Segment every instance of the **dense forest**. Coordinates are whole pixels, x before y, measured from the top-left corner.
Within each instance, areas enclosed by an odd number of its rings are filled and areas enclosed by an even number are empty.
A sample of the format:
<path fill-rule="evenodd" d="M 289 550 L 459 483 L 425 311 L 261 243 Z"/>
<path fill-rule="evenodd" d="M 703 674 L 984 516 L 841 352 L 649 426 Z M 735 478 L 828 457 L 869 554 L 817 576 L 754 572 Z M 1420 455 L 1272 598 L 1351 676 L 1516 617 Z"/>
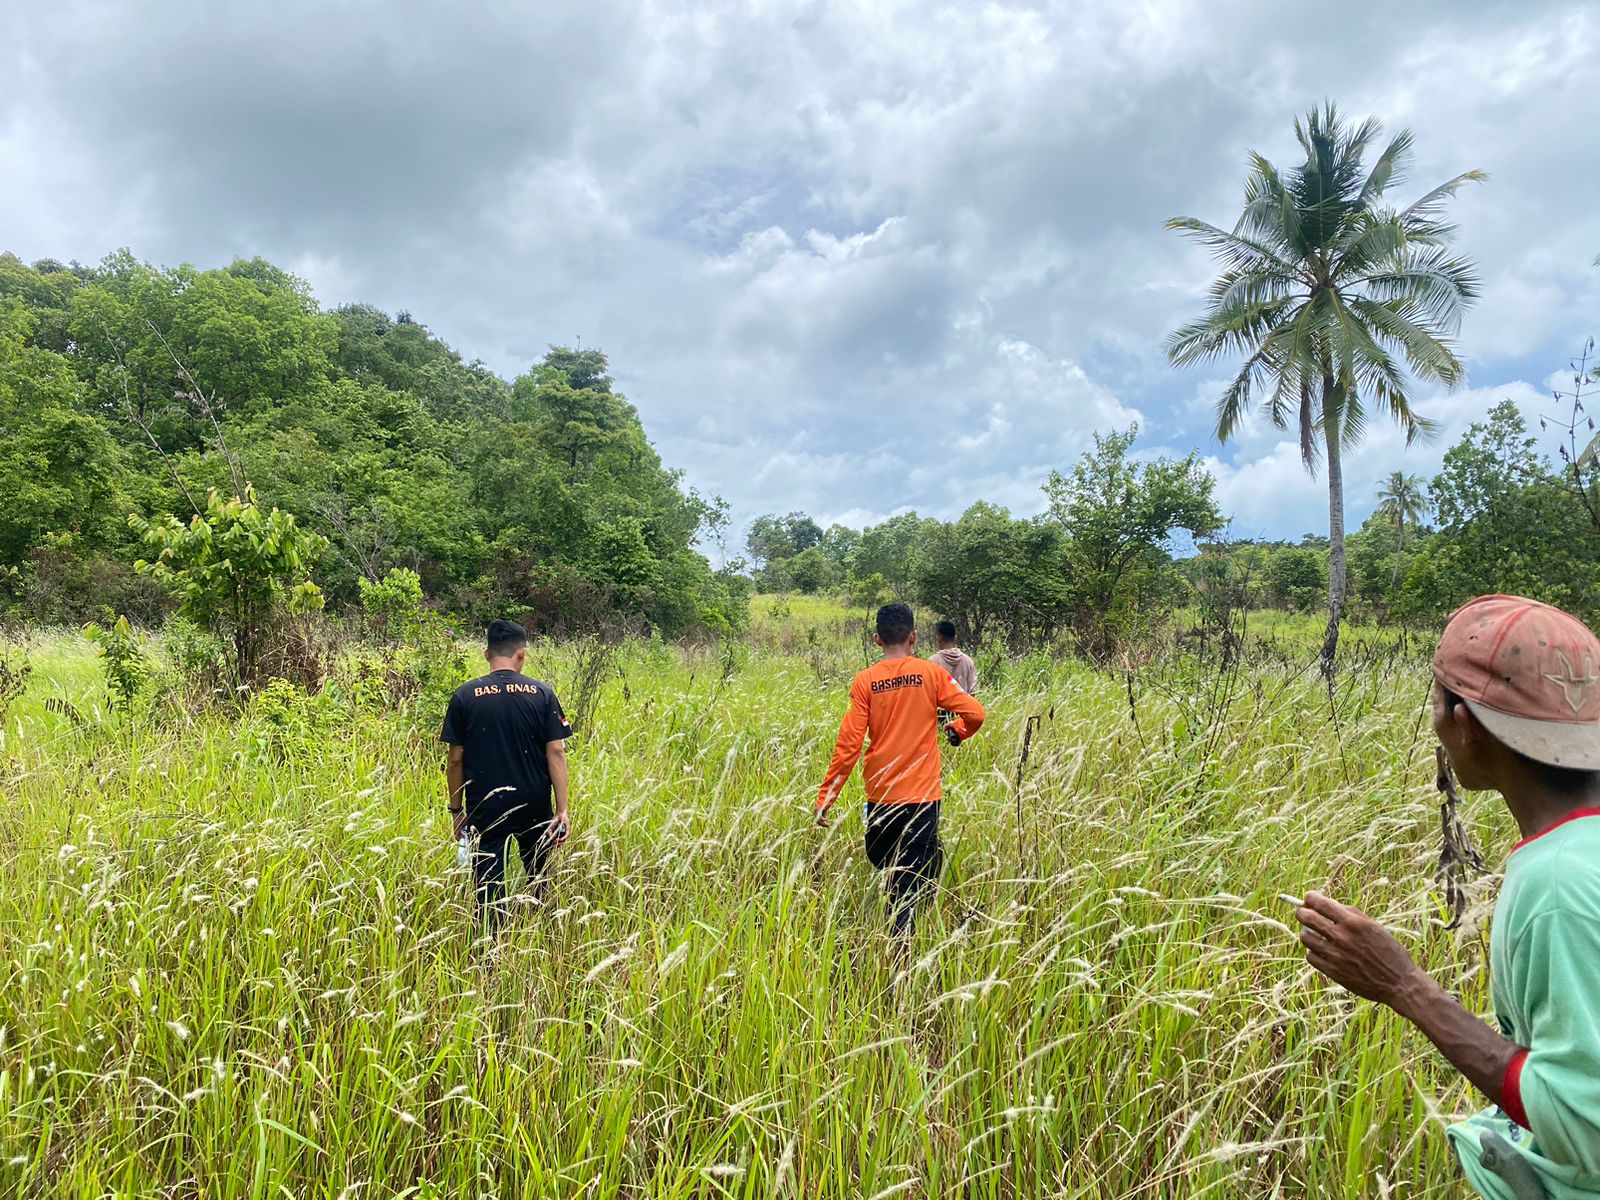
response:
<path fill-rule="evenodd" d="M 395 568 L 412 571 L 437 609 L 474 622 L 514 609 L 550 630 L 617 617 L 671 636 L 697 630 L 721 633 L 743 623 L 748 582 L 714 570 L 694 545 L 727 518 L 720 502 L 700 497 L 661 463 L 629 401 L 615 390 L 603 352 L 556 347 L 511 383 L 458 354 L 404 312 L 392 317 L 365 304 L 322 310 L 303 281 L 258 258 L 215 270 L 151 267 L 124 250 L 90 267 L 0 256 L 0 578 L 0 611 L 38 621 L 80 620 L 109 608 L 152 623 L 167 610 L 171 581 L 134 567 L 151 544 L 150 521 L 172 516 L 187 522 L 206 509 L 209 488 L 231 497 L 248 483 L 261 510 L 280 508 L 316 537 L 311 572 L 332 609 L 346 605 Z"/>

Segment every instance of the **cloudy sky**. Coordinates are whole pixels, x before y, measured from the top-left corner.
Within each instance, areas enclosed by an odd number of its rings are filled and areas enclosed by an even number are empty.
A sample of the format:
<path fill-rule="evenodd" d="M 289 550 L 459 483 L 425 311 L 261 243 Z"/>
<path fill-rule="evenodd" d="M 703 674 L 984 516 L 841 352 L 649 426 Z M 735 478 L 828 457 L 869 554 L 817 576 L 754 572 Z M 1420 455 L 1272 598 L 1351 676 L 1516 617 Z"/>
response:
<path fill-rule="evenodd" d="M 603 347 L 666 461 L 748 517 L 796 508 L 858 525 L 908 509 L 951 517 L 980 497 L 1037 512 L 1043 476 L 1075 459 L 1095 432 L 1140 421 L 1144 449 L 1208 455 L 1237 536 L 1292 535 L 1327 525 L 1323 496 L 1279 431 L 1255 427 L 1226 447 L 1211 439 L 1210 408 L 1225 370 L 1173 372 L 1162 358 L 1162 336 L 1198 309 L 1210 264 L 1161 224 L 1184 213 L 1228 224 L 1237 215 L 1248 150 L 1290 160 L 1293 116 L 1324 98 L 1417 132 L 1418 156 L 1401 200 L 1470 167 L 1492 176 L 1456 205 L 1465 247 L 1481 264 L 1486 293 L 1460 333 L 1471 382 L 1456 395 L 1418 394 L 1443 437 L 1411 452 L 1379 428 L 1347 471 L 1353 524 L 1366 514 L 1378 478 L 1398 466 L 1430 476 L 1444 448 L 1500 397 L 1546 412 L 1547 383 L 1600 324 L 1600 162 L 1594 154 L 1600 75 L 1600 13 L 1585 3 L 1381 2 L 1310 6 L 1218 0 L 1081 0 L 1075 3 L 623 2 L 346 0 L 213 4 L 190 0 L 0 5 L 0 250 L 90 262 L 120 245 L 155 263 L 209 266 L 258 253 L 309 278 L 325 305 L 358 299 L 411 312 L 463 352 L 513 376 L 555 341 Z"/>

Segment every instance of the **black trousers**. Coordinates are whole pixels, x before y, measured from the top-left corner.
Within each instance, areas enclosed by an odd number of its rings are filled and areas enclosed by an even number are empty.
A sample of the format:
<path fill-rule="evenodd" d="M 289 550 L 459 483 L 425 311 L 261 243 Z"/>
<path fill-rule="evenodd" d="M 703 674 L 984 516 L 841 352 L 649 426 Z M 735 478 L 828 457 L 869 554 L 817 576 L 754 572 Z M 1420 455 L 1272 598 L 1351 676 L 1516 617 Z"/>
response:
<path fill-rule="evenodd" d="M 913 932 L 916 905 L 935 885 L 942 869 L 943 851 L 938 834 L 939 802 L 917 804 L 866 805 L 865 850 L 874 867 L 888 871 L 889 906 L 891 925 L 896 934 L 905 936 Z"/>
<path fill-rule="evenodd" d="M 548 880 L 547 867 L 556 844 L 548 835 L 548 826 L 542 822 L 532 828 L 509 833 L 495 829 L 480 835 L 473 862 L 477 905 L 480 916 L 485 916 L 491 926 L 496 926 L 505 919 L 505 878 L 509 845 L 514 841 L 528 878 L 529 889 L 535 897 L 542 894 Z"/>

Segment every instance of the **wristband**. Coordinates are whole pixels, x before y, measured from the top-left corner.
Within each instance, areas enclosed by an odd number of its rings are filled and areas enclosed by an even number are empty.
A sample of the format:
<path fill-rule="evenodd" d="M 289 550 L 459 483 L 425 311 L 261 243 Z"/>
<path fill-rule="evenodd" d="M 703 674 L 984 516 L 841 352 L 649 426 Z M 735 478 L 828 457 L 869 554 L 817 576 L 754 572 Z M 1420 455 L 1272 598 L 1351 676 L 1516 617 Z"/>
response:
<path fill-rule="evenodd" d="M 447 811 L 453 814 L 458 814 L 464 812 L 464 806 L 447 806 Z"/>

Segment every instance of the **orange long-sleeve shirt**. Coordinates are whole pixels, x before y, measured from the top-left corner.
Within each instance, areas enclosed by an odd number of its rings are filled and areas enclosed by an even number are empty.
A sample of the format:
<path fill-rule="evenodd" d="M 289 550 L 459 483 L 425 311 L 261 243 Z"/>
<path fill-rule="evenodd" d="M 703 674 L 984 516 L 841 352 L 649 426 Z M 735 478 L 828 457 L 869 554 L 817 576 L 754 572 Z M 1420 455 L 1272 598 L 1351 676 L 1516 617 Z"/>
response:
<path fill-rule="evenodd" d="M 984 706 L 960 688 L 946 669 L 918 657 L 888 658 L 856 675 L 850 688 L 850 706 L 842 722 L 832 760 L 818 794 L 817 808 L 826 811 L 839 797 L 867 741 L 864 781 L 868 801 L 875 804 L 924 803 L 940 800 L 942 794 L 938 715 L 940 708 L 956 714 L 954 729 L 962 741 L 978 730 L 985 718 Z"/>

